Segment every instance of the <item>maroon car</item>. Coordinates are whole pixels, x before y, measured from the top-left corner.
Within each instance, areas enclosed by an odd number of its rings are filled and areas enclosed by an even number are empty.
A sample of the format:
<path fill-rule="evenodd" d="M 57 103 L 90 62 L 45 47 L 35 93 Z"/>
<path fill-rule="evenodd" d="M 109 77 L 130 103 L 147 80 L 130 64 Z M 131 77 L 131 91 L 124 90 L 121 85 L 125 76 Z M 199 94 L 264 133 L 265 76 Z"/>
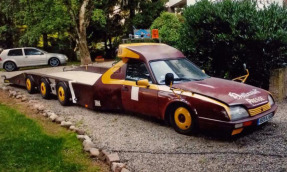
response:
<path fill-rule="evenodd" d="M 80 67 L 74 70 L 51 74 L 24 73 L 4 81 L 27 87 L 28 92 L 32 93 L 39 90 L 43 98 L 49 98 L 51 94 L 57 95 L 58 99 L 62 105 L 66 105 L 72 102 L 86 107 L 91 109 L 122 110 L 128 111 L 150 116 L 164 120 L 170 123 L 176 131 L 182 134 L 190 134 L 198 128 L 204 128 L 220 130 L 227 132 L 233 135 L 241 133 L 243 129 L 249 126 L 258 126 L 268 121 L 274 116 L 277 106 L 269 92 L 259 88 L 242 83 L 211 77 L 207 75 L 195 65 L 187 59 L 181 52 L 174 48 L 164 44 L 152 43 L 140 43 L 136 44 L 123 44 L 119 46 L 118 55 L 122 60 L 109 69 L 105 68 L 88 66 Z"/>

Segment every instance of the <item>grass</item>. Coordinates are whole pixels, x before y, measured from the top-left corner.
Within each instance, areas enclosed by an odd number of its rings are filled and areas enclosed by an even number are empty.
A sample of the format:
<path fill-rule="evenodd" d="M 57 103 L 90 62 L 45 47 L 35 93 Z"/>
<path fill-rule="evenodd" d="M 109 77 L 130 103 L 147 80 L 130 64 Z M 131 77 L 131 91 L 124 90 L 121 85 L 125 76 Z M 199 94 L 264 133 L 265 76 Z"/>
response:
<path fill-rule="evenodd" d="M 0 165 L 0 171 L 65 171 L 69 172 L 76 171 L 101 171 L 100 167 L 89 159 L 87 154 L 83 154 L 81 143 L 76 138 L 75 133 L 70 132 L 44 119 L 31 119 L 17 111 L 5 105 L 0 104 Z"/>

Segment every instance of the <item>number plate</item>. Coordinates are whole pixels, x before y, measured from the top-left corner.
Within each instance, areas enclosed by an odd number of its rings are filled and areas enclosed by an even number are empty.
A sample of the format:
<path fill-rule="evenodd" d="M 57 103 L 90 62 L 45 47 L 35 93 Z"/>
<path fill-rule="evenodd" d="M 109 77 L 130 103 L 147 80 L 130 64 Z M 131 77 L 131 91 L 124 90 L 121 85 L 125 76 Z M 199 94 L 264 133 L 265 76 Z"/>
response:
<path fill-rule="evenodd" d="M 273 113 L 271 113 L 258 119 L 257 124 L 258 125 L 260 125 L 268 121 L 273 117 Z"/>

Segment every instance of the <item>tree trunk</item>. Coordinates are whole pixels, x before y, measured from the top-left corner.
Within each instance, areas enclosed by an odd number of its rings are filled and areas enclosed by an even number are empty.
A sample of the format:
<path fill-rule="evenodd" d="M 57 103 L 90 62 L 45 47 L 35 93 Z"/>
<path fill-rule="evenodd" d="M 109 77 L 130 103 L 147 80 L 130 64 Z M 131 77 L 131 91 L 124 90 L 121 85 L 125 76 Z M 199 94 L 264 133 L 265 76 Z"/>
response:
<path fill-rule="evenodd" d="M 90 53 L 88 47 L 86 33 L 86 29 L 89 24 L 89 17 L 86 16 L 88 12 L 87 11 L 87 7 L 90 1 L 91 0 L 84 0 L 81 6 L 79 13 L 79 29 L 77 28 L 76 27 L 78 39 L 77 42 L 80 54 L 81 62 L 82 65 L 92 64 Z"/>
<path fill-rule="evenodd" d="M 48 51 L 48 35 L 45 33 L 43 33 L 43 49 L 46 51 Z"/>
<path fill-rule="evenodd" d="M 77 48 L 79 49 L 79 55 L 81 60 L 81 64 L 84 65 L 91 64 L 92 62 L 91 57 L 88 46 L 87 39 L 87 35 L 86 30 L 89 24 L 94 6 L 94 5 L 90 3 L 94 1 L 88 0 L 82 0 L 82 3 L 79 9 L 76 10 L 78 11 L 74 11 L 71 4 L 71 1 L 65 1 L 67 2 L 66 5 L 69 10 L 70 14 L 75 25 L 74 29 L 75 27 L 76 34 L 74 38 L 75 39 L 77 44 L 76 47 Z M 75 16 L 78 15 L 78 17 Z"/>
<path fill-rule="evenodd" d="M 87 43 L 86 37 L 82 35 L 83 36 L 79 36 L 80 38 L 78 42 L 78 46 L 80 54 L 81 64 L 84 65 L 90 64 L 92 63 L 90 54 Z"/>

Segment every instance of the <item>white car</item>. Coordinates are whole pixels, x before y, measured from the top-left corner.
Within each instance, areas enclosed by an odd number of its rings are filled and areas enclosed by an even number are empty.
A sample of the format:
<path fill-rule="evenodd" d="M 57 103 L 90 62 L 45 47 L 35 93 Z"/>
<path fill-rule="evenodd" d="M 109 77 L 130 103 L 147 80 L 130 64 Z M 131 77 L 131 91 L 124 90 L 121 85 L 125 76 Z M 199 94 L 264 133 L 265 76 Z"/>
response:
<path fill-rule="evenodd" d="M 21 67 L 33 66 L 44 65 L 49 65 L 53 67 L 55 67 L 66 63 L 68 59 L 66 55 L 61 54 L 49 53 L 39 49 L 31 47 L 26 47 L 24 48 L 19 48 L 9 49 L 3 50 L 1 54 L 0 55 L 0 68 L 2 68 L 6 70 L 7 71 L 12 71 L 16 70 Z"/>

